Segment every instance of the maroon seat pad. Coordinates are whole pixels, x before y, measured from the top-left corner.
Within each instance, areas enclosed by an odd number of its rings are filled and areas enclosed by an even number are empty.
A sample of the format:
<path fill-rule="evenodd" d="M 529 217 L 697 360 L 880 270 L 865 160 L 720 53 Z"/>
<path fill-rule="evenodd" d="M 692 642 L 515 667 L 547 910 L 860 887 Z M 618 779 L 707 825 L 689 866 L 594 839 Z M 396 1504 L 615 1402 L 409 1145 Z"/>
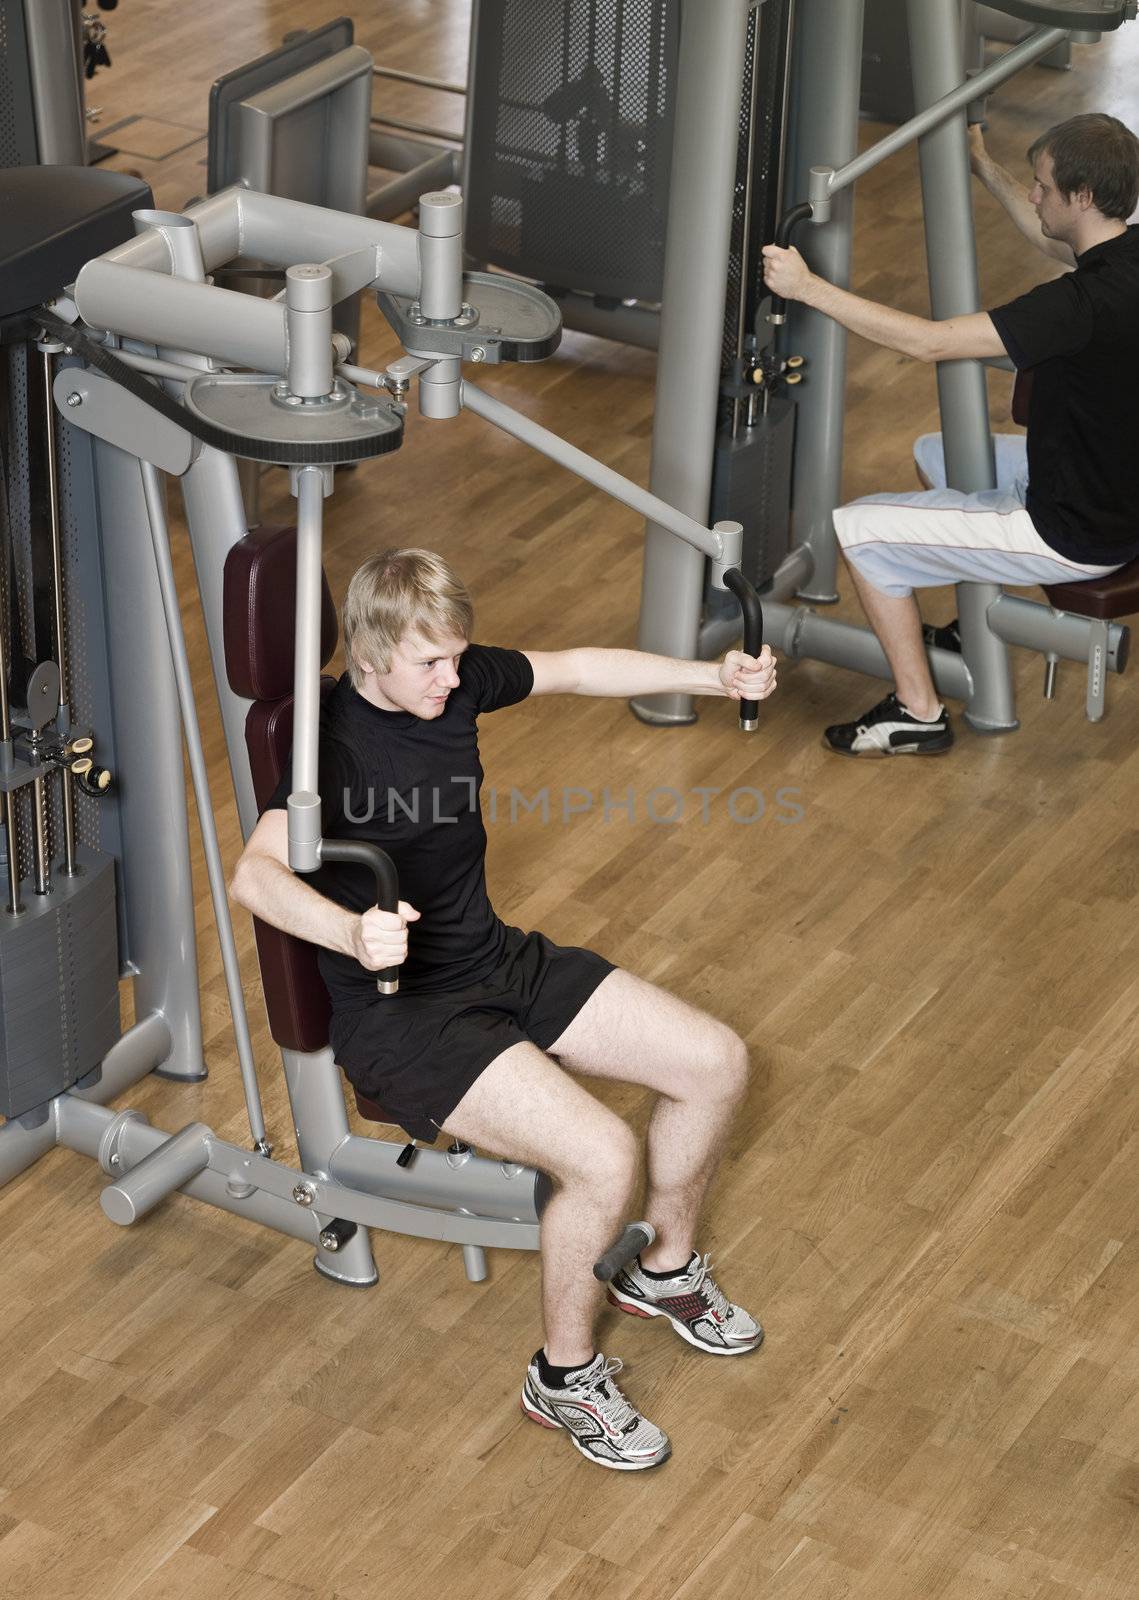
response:
<path fill-rule="evenodd" d="M 1139 557 L 1108 576 L 1044 586 L 1044 591 L 1055 608 L 1078 615 L 1101 620 L 1108 620 L 1139 613 Z"/>

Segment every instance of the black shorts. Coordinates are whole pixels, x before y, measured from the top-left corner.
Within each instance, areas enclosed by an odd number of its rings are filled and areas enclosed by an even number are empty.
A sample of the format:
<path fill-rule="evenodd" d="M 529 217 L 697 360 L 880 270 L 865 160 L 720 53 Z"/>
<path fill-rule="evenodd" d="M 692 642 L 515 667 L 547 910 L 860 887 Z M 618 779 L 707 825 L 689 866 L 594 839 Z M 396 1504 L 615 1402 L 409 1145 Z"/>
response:
<path fill-rule="evenodd" d="M 381 997 L 364 1008 L 333 1014 L 329 1038 L 335 1058 L 353 1086 L 366 1097 L 378 1101 L 394 1120 L 414 1138 L 432 1141 L 475 1080 L 494 1059 L 516 1043 L 528 1041 L 545 1050 L 555 1042 L 614 966 L 608 960 L 586 949 L 558 946 L 540 933 L 508 928 L 504 955 L 498 967 L 478 986 L 448 992 Z"/>

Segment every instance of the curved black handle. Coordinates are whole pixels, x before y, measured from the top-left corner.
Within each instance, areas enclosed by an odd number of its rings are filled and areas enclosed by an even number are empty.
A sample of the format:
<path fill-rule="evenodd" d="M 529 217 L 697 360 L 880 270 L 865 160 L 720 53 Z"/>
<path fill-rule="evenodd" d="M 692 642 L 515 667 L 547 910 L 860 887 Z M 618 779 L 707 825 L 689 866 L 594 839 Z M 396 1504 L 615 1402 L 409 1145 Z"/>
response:
<path fill-rule="evenodd" d="M 792 231 L 799 222 L 809 219 L 814 212 L 810 202 L 803 202 L 793 207 L 783 215 L 776 227 L 773 243 L 780 248 L 786 249 L 790 247 Z M 780 297 L 772 296 L 769 319 L 774 324 L 783 324 L 786 316 L 786 301 Z"/>
<path fill-rule="evenodd" d="M 358 864 L 373 872 L 376 882 L 376 908 L 394 913 L 398 910 L 399 896 L 398 874 L 391 858 L 378 846 L 360 841 L 334 840 L 321 840 L 321 862 L 342 862 Z M 399 968 L 394 967 L 377 972 L 377 987 L 380 993 L 390 995 L 398 992 Z"/>
<path fill-rule="evenodd" d="M 763 646 L 763 619 L 761 603 L 757 591 L 739 568 L 730 568 L 723 575 L 724 586 L 738 599 L 743 613 L 744 625 L 743 647 L 746 653 L 757 658 Z M 739 703 L 740 725 L 744 731 L 754 731 L 758 725 L 758 701 L 741 699 Z"/>

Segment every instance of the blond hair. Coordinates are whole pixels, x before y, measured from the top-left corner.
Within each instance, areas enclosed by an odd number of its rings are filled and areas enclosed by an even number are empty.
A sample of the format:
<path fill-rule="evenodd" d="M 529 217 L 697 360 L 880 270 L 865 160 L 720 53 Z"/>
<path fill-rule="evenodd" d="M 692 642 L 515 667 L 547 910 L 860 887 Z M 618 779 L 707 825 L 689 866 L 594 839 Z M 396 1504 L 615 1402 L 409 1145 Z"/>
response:
<path fill-rule="evenodd" d="M 364 662 L 382 674 L 390 670 L 394 648 L 413 630 L 430 642 L 440 642 L 449 635 L 470 638 L 474 615 L 470 594 L 447 563 L 433 551 L 414 549 L 390 549 L 367 559 L 351 578 L 341 614 L 348 672 L 356 689 L 362 688 L 364 677 L 360 663 Z"/>

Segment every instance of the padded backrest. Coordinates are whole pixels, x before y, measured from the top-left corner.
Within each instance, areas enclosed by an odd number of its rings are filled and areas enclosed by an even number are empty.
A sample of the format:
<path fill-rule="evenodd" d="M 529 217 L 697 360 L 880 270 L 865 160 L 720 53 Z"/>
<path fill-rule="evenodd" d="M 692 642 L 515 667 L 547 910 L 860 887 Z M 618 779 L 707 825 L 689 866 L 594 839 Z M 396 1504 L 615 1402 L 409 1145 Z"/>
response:
<path fill-rule="evenodd" d="M 256 801 L 262 808 L 277 786 L 289 756 L 293 732 L 293 634 L 295 615 L 295 528 L 257 528 L 231 549 L 224 570 L 224 638 L 228 679 L 234 692 L 254 701 L 247 715 L 245 733 Z M 280 1047 L 306 1052 L 317 1051 L 327 1045 L 330 1002 L 318 970 L 316 947 L 253 919 L 271 1034 Z M 337 642 L 336 612 L 325 580 L 322 607 L 322 666 L 330 659 Z M 322 696 L 331 689 L 335 680 L 322 677 Z"/>

